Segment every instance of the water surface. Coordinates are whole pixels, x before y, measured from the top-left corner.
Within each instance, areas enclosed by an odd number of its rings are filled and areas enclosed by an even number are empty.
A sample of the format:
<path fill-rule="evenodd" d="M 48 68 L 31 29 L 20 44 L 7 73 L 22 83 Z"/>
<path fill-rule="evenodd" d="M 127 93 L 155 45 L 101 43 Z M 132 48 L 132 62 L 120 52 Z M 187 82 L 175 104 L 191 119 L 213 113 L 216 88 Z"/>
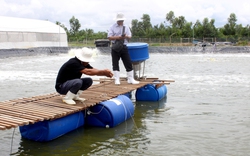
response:
<path fill-rule="evenodd" d="M 249 155 L 250 151 L 250 84 L 250 54 L 208 54 L 194 53 L 176 54 L 152 53 L 146 63 L 146 68 L 145 75 L 148 77 L 158 77 L 161 79 L 172 79 L 176 81 L 167 86 L 168 90 L 167 97 L 158 102 L 136 102 L 133 95 L 132 99 L 135 105 L 135 113 L 134 117 L 116 127 L 107 129 L 103 128 L 89 127 L 82 127 L 61 137 L 50 142 L 43 143 L 31 141 L 21 138 L 19 128 L 0 131 L 0 149 L 1 155 L 46 155 L 139 155 L 143 156 L 148 155 L 202 156 L 221 155 L 244 156 Z M 57 72 L 60 66 L 71 57 L 66 54 L 61 54 L 57 55 L 46 55 L 15 57 L 0 59 L 0 88 L 1 90 L 0 101 L 33 96 L 55 92 L 54 85 Z M 109 54 L 99 54 L 92 65 L 97 68 L 111 68 L 111 59 Z M 125 71 L 121 62 L 121 76 L 126 76 Z"/>

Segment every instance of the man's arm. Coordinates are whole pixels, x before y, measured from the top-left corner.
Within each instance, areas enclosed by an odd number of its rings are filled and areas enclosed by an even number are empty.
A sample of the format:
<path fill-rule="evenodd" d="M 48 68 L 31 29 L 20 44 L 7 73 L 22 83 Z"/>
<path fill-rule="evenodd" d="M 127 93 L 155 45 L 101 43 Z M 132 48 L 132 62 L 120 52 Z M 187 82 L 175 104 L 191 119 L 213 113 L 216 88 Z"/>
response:
<path fill-rule="evenodd" d="M 93 68 L 93 69 L 86 68 L 84 69 L 80 72 L 86 75 L 88 75 L 95 76 L 93 75 L 102 76 L 106 76 L 111 78 L 112 76 L 113 78 L 113 73 L 109 70 L 107 69 L 101 70 Z"/>
<path fill-rule="evenodd" d="M 110 40 L 119 40 L 130 39 L 131 37 L 132 36 L 127 36 L 125 35 L 124 37 L 120 36 L 111 36 L 107 38 Z"/>
<path fill-rule="evenodd" d="M 131 37 L 132 36 L 130 30 L 126 30 L 128 31 L 127 35 L 125 32 L 125 36 L 120 36 L 122 35 L 117 36 L 113 35 L 115 34 L 112 29 L 112 27 L 109 29 L 108 36 L 107 38 L 110 40 L 122 40 L 127 39 L 128 41 Z"/>

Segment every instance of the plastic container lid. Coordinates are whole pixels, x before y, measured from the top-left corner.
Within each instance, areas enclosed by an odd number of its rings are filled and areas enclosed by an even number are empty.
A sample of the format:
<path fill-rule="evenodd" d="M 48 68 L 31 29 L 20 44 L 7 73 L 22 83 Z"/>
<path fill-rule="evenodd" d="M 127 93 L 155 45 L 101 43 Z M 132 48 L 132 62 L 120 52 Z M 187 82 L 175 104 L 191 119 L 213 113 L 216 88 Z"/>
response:
<path fill-rule="evenodd" d="M 141 48 L 148 47 L 148 44 L 146 43 L 135 42 L 133 43 L 128 43 L 127 45 L 128 49 L 132 49 Z"/>

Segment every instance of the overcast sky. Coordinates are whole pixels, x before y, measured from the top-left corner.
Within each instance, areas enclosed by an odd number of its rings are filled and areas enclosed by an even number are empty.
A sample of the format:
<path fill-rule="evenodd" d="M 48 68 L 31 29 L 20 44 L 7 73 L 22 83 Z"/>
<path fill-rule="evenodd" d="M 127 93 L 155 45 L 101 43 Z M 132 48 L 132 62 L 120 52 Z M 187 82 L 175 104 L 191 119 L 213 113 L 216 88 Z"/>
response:
<path fill-rule="evenodd" d="M 151 17 L 151 22 L 153 26 L 164 22 L 166 15 L 170 11 L 174 11 L 175 17 L 184 16 L 188 22 L 196 22 L 196 20 L 200 20 L 202 22 L 204 18 L 215 19 L 215 27 L 223 27 L 227 22 L 227 20 L 231 13 L 235 13 L 237 18 L 237 24 L 242 24 L 243 26 L 250 25 L 250 4 L 249 0 L 238 0 L 234 1 L 226 0 L 0 0 L 0 16 L 7 16 L 25 18 L 44 20 L 48 20 L 54 23 L 58 21 L 63 24 L 69 29 L 69 20 L 74 16 L 78 19 L 81 25 L 81 29 L 92 29 L 96 32 L 101 31 L 107 31 L 111 24 L 115 23 L 114 19 L 117 13 L 120 12 L 124 13 L 126 18 L 125 23 L 126 25 L 130 25 L 132 19 L 136 19 L 140 21 L 143 14 L 147 14 Z"/>

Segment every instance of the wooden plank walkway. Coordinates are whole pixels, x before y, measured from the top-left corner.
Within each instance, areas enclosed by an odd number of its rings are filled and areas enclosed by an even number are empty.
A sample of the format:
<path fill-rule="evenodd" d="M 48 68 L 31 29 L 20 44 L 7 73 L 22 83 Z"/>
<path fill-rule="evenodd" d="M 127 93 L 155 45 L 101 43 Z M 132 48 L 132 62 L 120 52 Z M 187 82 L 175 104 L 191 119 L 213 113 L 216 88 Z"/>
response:
<path fill-rule="evenodd" d="M 52 120 L 66 116 L 70 114 L 84 110 L 89 107 L 93 106 L 99 103 L 116 97 L 119 95 L 127 93 L 142 87 L 148 84 L 156 83 L 153 81 L 159 81 L 156 86 L 157 87 L 166 84 L 170 84 L 170 82 L 174 82 L 174 80 L 158 80 L 158 78 L 148 78 L 144 80 L 140 80 L 140 84 L 133 85 L 127 83 L 125 79 L 121 79 L 121 85 L 115 85 L 113 79 L 99 79 L 100 83 L 92 86 L 88 89 L 84 91 L 80 97 L 83 97 L 87 100 L 83 102 L 76 102 L 76 105 L 69 105 L 62 102 L 62 95 L 55 93 L 48 94 L 31 97 L 27 98 L 23 98 L 11 100 L 0 102 L 0 130 L 3 130 L 13 128 L 20 126 L 31 124 L 41 121 L 48 120 Z"/>

